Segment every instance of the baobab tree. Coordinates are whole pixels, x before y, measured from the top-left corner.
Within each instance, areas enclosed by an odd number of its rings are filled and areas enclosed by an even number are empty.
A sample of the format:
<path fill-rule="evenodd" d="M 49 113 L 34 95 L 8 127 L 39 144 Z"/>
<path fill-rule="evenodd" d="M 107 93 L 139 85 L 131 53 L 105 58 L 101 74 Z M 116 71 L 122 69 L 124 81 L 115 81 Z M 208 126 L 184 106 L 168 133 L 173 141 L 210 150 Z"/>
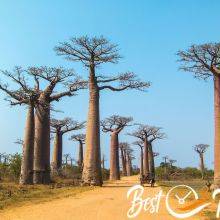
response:
<path fill-rule="evenodd" d="M 143 177 L 143 150 L 144 146 L 143 141 L 137 141 L 132 143 L 140 148 L 140 176 Z"/>
<path fill-rule="evenodd" d="M 67 153 L 68 154 L 63 154 L 63 162 L 66 167 L 68 164 L 69 159 L 71 159 L 71 155 Z"/>
<path fill-rule="evenodd" d="M 130 117 L 124 117 L 116 115 L 114 115 L 101 121 L 101 125 L 103 133 L 104 132 L 110 132 L 111 136 L 110 155 L 110 180 L 119 180 L 120 178 L 120 174 L 119 155 L 119 137 L 118 139 L 119 134 L 125 127 L 130 125 L 129 123 L 134 119 Z"/>
<path fill-rule="evenodd" d="M 152 129 L 152 134 L 150 138 L 149 139 L 149 147 L 148 151 L 149 163 L 149 170 L 151 178 L 155 178 L 155 169 L 154 154 L 152 146 L 153 141 L 160 139 L 164 139 L 166 137 L 165 133 L 161 132 L 161 128 L 155 127 L 150 128 Z"/>
<path fill-rule="evenodd" d="M 131 176 L 133 171 L 132 160 L 136 158 L 134 157 L 133 152 L 133 148 L 132 150 L 129 144 L 128 145 L 128 146 L 125 151 L 126 159 L 126 168 L 127 176 Z"/>
<path fill-rule="evenodd" d="M 137 131 L 131 132 L 133 133 L 128 133 L 128 135 L 132 136 L 137 138 L 144 143 L 143 161 L 143 175 L 148 176 L 149 176 L 149 152 L 149 145 L 148 140 L 149 138 L 152 134 L 151 130 L 149 126 L 146 126 L 140 125 Z"/>
<path fill-rule="evenodd" d="M 62 161 L 63 143 L 63 135 L 67 133 L 72 131 L 77 130 L 84 128 L 84 126 L 85 122 L 80 123 L 71 119 L 71 118 L 68 118 L 68 117 L 61 120 L 55 119 L 51 119 L 51 132 L 54 133 L 55 133 L 54 144 L 54 148 L 52 164 L 53 171 L 58 172 L 62 166 Z"/>
<path fill-rule="evenodd" d="M 123 176 L 127 176 L 126 161 L 126 150 L 129 146 L 127 142 L 121 142 L 120 144 L 119 142 L 119 147 L 121 154 L 121 158 L 122 170 L 122 174 Z"/>
<path fill-rule="evenodd" d="M 164 170 L 165 178 L 168 179 L 168 175 L 167 168 L 169 157 L 167 155 L 161 158 L 164 160 Z"/>
<path fill-rule="evenodd" d="M 178 162 L 176 161 L 178 160 L 170 159 L 169 158 L 170 167 L 172 168 L 174 163 Z"/>
<path fill-rule="evenodd" d="M 28 78 L 25 76 L 28 71 L 20 67 L 15 67 L 13 71 L 1 71 L 3 75 L 4 75 L 11 80 L 11 82 L 15 83 L 18 87 L 15 91 L 8 88 L 8 84 L 0 84 L 0 89 L 5 92 L 9 96 L 6 100 L 10 102 L 11 106 L 24 105 L 28 107 L 26 119 L 26 123 L 24 135 L 24 140 L 22 145 L 22 149 L 23 153 L 21 167 L 20 184 L 33 184 L 33 167 L 34 145 L 34 135 L 35 131 L 34 130 L 35 126 L 34 119 L 34 109 L 36 102 L 39 97 L 39 93 L 34 86 L 28 85 Z"/>
<path fill-rule="evenodd" d="M 201 171 L 202 179 L 204 179 L 205 171 L 204 158 L 204 154 L 209 146 L 210 145 L 204 144 L 197 144 L 199 145 L 195 145 L 194 147 L 195 153 L 196 151 L 199 155 L 200 159 L 200 167 Z"/>
<path fill-rule="evenodd" d="M 171 159 L 169 159 L 170 171 L 172 172 L 174 167 L 173 164 L 177 162 L 177 160 Z"/>
<path fill-rule="evenodd" d="M 5 154 L 1 157 L 3 157 L 3 164 L 6 165 L 9 163 L 10 157 L 12 155 L 8 154 Z"/>
<path fill-rule="evenodd" d="M 60 101 L 60 99 L 66 96 L 73 96 L 77 90 L 86 88 L 86 82 L 81 80 L 72 70 L 65 69 L 61 67 L 57 68 L 49 67 L 30 67 L 28 70 L 28 74 L 34 78 L 37 85 L 36 90 L 39 94 L 36 101 L 35 110 L 36 108 L 35 117 L 35 127 L 34 150 L 34 165 L 33 182 L 37 184 L 46 184 L 50 183 L 50 117 L 51 103 L 55 101 Z M 55 89 L 58 85 L 65 86 L 65 91 L 57 93 Z M 44 89 L 41 88 L 40 84 L 45 85 Z"/>
<path fill-rule="evenodd" d="M 0 153 L 0 163 L 2 163 L 2 159 L 4 158 L 5 153 Z"/>
<path fill-rule="evenodd" d="M 143 158 L 144 156 L 143 163 L 143 171 L 145 176 L 148 177 L 151 175 L 153 178 L 155 174 L 154 161 L 154 159 L 152 146 L 152 142 L 157 139 L 161 139 L 165 138 L 165 134 L 160 132 L 161 128 L 160 128 L 153 126 L 139 124 L 139 128 L 135 131 L 134 132 L 127 134 L 129 135 L 137 138 L 144 143 L 144 153 Z"/>
<path fill-rule="evenodd" d="M 50 103 L 54 101 L 58 101 L 65 96 L 72 96 L 74 92 L 86 86 L 84 81 L 82 81 L 74 74 L 72 70 L 66 70 L 62 68 L 56 68 L 42 67 L 38 68 L 34 67 L 30 67 L 25 70 L 17 66 L 13 72 L 6 71 L 2 71 L 3 74 L 12 79 L 12 81 L 19 85 L 19 88 L 15 91 L 9 90 L 7 84 L 0 85 L 0 89 L 7 93 L 10 97 L 11 105 L 26 104 L 28 107 L 28 112 L 26 121 L 26 125 L 23 149 L 22 165 L 20 183 L 25 184 L 32 183 L 32 178 L 34 183 L 50 183 Z M 68 87 L 65 92 L 57 93 L 53 91 L 58 84 L 64 84 Z M 27 84 L 28 79 L 31 79 L 36 84 L 32 87 Z M 47 81 L 48 83 L 45 89 L 40 88 L 41 83 L 45 85 L 43 81 Z M 35 107 L 36 112 L 33 111 Z"/>
<path fill-rule="evenodd" d="M 101 162 L 102 164 L 102 168 L 104 171 L 105 167 L 105 163 L 107 160 L 104 154 L 103 153 Z"/>
<path fill-rule="evenodd" d="M 54 48 L 58 55 L 63 56 L 70 61 L 81 62 L 89 71 L 88 81 L 89 85 L 89 105 L 86 135 L 86 148 L 83 172 L 82 179 L 85 185 L 102 185 L 100 145 L 100 127 L 99 104 L 100 93 L 102 90 L 121 91 L 130 89 L 145 90 L 150 86 L 150 82 L 141 82 L 133 72 L 128 72 L 109 77 L 97 74 L 97 67 L 105 63 L 117 63 L 120 58 L 118 51 L 117 45 L 112 44 L 106 39 L 102 37 L 96 38 L 98 37 L 91 38 L 85 37 L 72 38 L 67 42 L 60 43 L 60 45 Z"/>
<path fill-rule="evenodd" d="M 80 169 L 82 172 L 83 166 L 83 159 L 84 161 L 83 154 L 83 146 L 85 143 L 85 136 L 86 138 L 85 134 L 74 134 L 76 135 L 72 135 L 70 138 L 70 140 L 77 141 L 79 144 L 78 159 L 78 161 L 77 162 Z"/>
<path fill-rule="evenodd" d="M 193 45 L 188 49 L 184 51 L 180 51 L 176 54 L 179 56 L 179 62 L 181 62 L 180 70 L 194 73 L 194 77 L 205 80 L 212 77 L 214 84 L 214 101 L 215 127 L 214 150 L 214 188 L 219 188 L 220 186 L 220 128 L 220 43 L 208 43 L 210 44 Z"/>

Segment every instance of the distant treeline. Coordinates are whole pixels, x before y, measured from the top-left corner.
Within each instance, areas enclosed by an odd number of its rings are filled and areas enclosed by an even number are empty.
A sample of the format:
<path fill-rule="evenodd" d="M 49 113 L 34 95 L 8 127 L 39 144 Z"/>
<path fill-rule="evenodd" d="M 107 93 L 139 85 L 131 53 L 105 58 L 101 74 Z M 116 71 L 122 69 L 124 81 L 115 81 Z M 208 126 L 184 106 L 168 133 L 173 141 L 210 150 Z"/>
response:
<path fill-rule="evenodd" d="M 162 162 L 159 167 L 156 167 L 156 175 L 157 179 L 164 180 L 172 180 L 191 179 L 201 179 L 201 170 L 197 168 L 191 167 L 182 168 L 174 166 L 165 166 L 164 162 L 163 164 Z M 205 180 L 209 179 L 209 180 L 213 179 L 214 173 L 214 171 L 205 168 L 205 175 L 204 173 L 205 178 L 204 178 Z M 167 172 L 166 170 L 167 168 Z"/>

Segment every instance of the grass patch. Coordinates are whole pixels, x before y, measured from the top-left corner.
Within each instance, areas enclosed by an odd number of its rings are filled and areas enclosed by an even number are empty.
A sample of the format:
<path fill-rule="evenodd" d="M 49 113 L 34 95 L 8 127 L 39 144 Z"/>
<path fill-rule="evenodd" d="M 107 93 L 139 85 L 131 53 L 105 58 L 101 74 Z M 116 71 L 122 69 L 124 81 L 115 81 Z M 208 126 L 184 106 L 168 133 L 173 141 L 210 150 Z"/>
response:
<path fill-rule="evenodd" d="M 209 211 L 204 211 L 203 214 L 205 218 L 205 220 L 217 220 L 216 216 L 216 212 L 212 211 L 211 211 L 207 210 Z"/>
<path fill-rule="evenodd" d="M 94 189 L 94 187 L 84 187 L 76 186 L 54 185 L 41 185 L 21 186 L 17 185 L 19 184 L 11 183 L 1 183 L 0 186 L 0 209 L 4 209 L 13 206 L 19 206 L 30 203 L 30 204 L 49 201 L 53 199 L 63 198 L 67 197 L 74 196 L 77 194 L 85 191 Z"/>

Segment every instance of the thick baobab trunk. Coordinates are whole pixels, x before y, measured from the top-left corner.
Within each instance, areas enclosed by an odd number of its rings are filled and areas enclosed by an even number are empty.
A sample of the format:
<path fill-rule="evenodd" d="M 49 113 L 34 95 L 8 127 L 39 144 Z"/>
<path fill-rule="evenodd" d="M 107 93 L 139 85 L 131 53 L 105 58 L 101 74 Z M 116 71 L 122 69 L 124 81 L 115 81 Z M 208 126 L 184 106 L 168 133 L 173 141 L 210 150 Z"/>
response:
<path fill-rule="evenodd" d="M 111 133 L 111 138 L 110 155 L 110 180 L 120 180 L 120 175 L 119 158 L 119 149 L 118 134 L 114 132 Z"/>
<path fill-rule="evenodd" d="M 140 150 L 141 150 L 140 153 L 141 151 L 140 156 L 140 175 L 142 178 L 143 174 L 143 151 L 142 146 Z"/>
<path fill-rule="evenodd" d="M 149 170 L 150 176 L 151 178 L 155 178 L 155 168 L 154 159 L 152 146 L 151 142 L 148 146 L 148 151 L 149 165 Z"/>
<path fill-rule="evenodd" d="M 148 143 L 146 139 L 144 142 L 144 156 L 143 154 L 144 158 L 143 161 L 144 167 L 143 171 L 144 169 L 144 175 L 147 176 L 149 175 L 149 165 L 148 150 Z"/>
<path fill-rule="evenodd" d="M 83 168 L 83 145 L 82 141 L 79 141 L 79 152 L 78 161 L 78 165 L 80 168 L 81 171 Z"/>
<path fill-rule="evenodd" d="M 57 133 L 56 131 L 54 142 L 54 149 L 53 154 L 52 167 L 53 171 L 58 172 L 59 172 L 59 171 L 62 166 L 62 133 L 58 131 Z"/>
<path fill-rule="evenodd" d="M 90 93 L 89 108 L 87 124 L 86 133 L 86 150 L 85 154 L 83 172 L 82 176 L 83 184 L 88 185 L 93 185 L 102 186 L 102 180 L 101 165 L 100 144 L 100 128 L 99 107 L 99 89 L 96 80 L 93 67 L 90 71 L 91 71 L 89 81 L 89 91 Z"/>
<path fill-rule="evenodd" d="M 204 162 L 204 158 L 202 153 L 199 154 L 200 160 L 200 166 L 202 177 L 203 180 L 204 178 L 205 169 Z"/>
<path fill-rule="evenodd" d="M 20 184 L 32 184 L 33 182 L 33 166 L 34 146 L 34 135 L 35 131 L 34 120 L 34 105 L 29 104 L 31 105 L 28 106 L 28 110 L 27 114 L 25 131 L 23 147 L 23 154 L 21 167 Z"/>
<path fill-rule="evenodd" d="M 49 184 L 50 182 L 50 104 L 47 100 L 43 94 L 42 94 L 40 98 L 39 103 L 36 107 L 35 122 L 35 134 L 34 155 L 34 176 L 33 180 L 35 184 Z"/>
<path fill-rule="evenodd" d="M 122 168 L 122 174 L 123 176 L 127 176 L 126 167 L 126 160 L 125 156 L 124 151 L 121 147 L 120 149 L 121 150 L 121 154 Z"/>
<path fill-rule="evenodd" d="M 214 149 L 214 187 L 216 188 L 220 188 L 220 76 L 215 75 L 214 78 L 214 102 L 215 120 L 215 132 Z"/>

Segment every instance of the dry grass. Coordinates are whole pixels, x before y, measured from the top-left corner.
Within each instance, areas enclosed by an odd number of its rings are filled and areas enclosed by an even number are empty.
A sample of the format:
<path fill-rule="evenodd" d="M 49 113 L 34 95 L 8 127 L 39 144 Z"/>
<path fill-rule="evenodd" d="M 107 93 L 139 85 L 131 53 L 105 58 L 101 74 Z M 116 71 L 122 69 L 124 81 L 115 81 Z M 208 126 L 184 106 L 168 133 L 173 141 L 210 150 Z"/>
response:
<path fill-rule="evenodd" d="M 93 189 L 95 187 L 87 187 L 71 186 L 71 184 L 66 184 L 60 183 L 49 185 L 43 185 L 21 186 L 17 185 L 19 184 L 11 183 L 1 183 L 0 186 L 0 209 L 4 209 L 13 206 L 19 206 L 30 203 L 32 204 L 35 203 L 50 201 L 50 200 L 55 199 L 67 197 L 74 196 L 79 193 L 89 190 Z"/>

